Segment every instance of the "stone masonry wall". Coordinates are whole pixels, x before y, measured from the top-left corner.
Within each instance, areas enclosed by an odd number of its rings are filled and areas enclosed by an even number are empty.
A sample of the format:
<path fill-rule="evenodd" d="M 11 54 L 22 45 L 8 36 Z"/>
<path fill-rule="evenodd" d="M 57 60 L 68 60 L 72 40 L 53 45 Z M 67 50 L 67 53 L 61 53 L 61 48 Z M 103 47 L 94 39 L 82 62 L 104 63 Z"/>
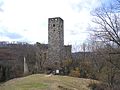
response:
<path fill-rule="evenodd" d="M 63 24 L 64 22 L 61 18 L 57 17 L 55 18 L 49 18 L 48 23 L 48 58 L 49 62 L 48 65 L 53 67 L 54 68 L 59 68 L 60 66 L 61 61 L 63 58 L 63 53 L 64 39 L 64 28 Z"/>

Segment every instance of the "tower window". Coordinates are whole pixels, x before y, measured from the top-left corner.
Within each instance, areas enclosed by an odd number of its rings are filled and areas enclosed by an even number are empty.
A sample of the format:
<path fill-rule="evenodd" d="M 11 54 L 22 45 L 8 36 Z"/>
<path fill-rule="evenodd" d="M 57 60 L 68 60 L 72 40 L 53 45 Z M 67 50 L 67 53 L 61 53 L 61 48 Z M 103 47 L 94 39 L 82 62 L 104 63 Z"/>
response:
<path fill-rule="evenodd" d="M 56 17 L 55 21 L 59 20 L 57 19 Z"/>
<path fill-rule="evenodd" d="M 64 25 L 61 25 L 61 29 L 63 26 Z"/>
<path fill-rule="evenodd" d="M 53 24 L 53 27 L 55 27 L 55 24 Z"/>
<path fill-rule="evenodd" d="M 54 31 L 55 31 L 55 30 L 54 29 Z"/>

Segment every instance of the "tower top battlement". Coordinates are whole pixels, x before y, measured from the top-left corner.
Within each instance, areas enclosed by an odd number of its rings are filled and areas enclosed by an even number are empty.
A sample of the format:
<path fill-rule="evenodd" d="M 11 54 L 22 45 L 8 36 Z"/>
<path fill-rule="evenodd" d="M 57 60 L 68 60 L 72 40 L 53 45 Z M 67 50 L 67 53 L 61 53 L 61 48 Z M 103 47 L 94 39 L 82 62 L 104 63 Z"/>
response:
<path fill-rule="evenodd" d="M 50 21 L 55 21 L 59 20 L 64 21 L 61 17 L 52 17 L 54 18 L 49 18 Z"/>

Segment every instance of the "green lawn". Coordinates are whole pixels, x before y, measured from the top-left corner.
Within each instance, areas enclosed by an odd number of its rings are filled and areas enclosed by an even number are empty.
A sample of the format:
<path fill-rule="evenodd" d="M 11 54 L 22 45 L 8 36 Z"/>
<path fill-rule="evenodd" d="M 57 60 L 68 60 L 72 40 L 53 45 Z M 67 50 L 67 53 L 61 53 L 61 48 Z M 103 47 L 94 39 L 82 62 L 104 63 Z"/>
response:
<path fill-rule="evenodd" d="M 90 88 L 88 87 L 90 83 L 98 82 L 93 80 L 87 79 L 77 78 L 65 76 L 53 75 L 49 76 L 51 75 L 37 74 L 33 74 L 35 75 L 32 75 L 25 77 L 13 79 L 6 82 L 0 85 L 0 90 L 90 90 Z"/>

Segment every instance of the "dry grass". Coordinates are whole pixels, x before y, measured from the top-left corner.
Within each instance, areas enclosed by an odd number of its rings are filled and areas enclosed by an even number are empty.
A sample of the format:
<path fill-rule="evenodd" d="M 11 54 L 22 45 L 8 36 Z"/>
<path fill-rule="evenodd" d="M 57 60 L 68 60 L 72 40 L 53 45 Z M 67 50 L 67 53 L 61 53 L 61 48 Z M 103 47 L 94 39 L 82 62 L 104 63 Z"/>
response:
<path fill-rule="evenodd" d="M 98 82 L 93 80 L 87 79 L 79 78 L 64 76 L 55 75 L 57 76 L 52 75 L 36 74 L 35 75 L 31 75 L 26 77 L 13 79 L 14 80 L 7 81 L 7 82 L 0 85 L 0 90 L 90 90 L 89 86 L 88 88 L 89 84 L 93 83 L 97 83 Z"/>

